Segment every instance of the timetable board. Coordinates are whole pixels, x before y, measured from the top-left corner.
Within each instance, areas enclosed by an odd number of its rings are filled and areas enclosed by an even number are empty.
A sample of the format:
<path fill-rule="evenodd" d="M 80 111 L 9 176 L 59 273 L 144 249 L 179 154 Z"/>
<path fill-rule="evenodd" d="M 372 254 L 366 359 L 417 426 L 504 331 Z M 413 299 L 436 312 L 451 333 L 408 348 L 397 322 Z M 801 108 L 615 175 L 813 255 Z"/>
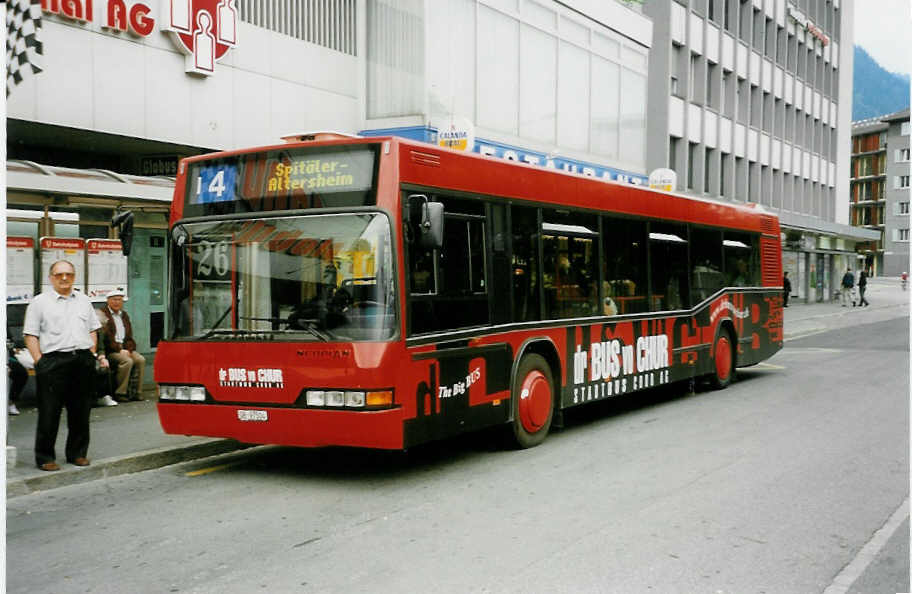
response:
<path fill-rule="evenodd" d="M 20 237 L 8 236 L 6 244 L 7 248 L 7 303 L 26 303 L 34 296 L 35 278 L 35 240 L 30 237 Z"/>
<path fill-rule="evenodd" d="M 53 290 L 49 278 L 50 267 L 55 261 L 66 260 L 72 263 L 75 268 L 76 276 L 75 289 L 84 290 L 86 281 L 85 268 L 85 239 L 79 238 L 41 237 L 40 242 L 40 259 L 41 263 L 40 274 L 42 278 L 42 291 Z"/>
<path fill-rule="evenodd" d="M 121 239 L 90 239 L 86 241 L 87 279 L 87 294 L 92 301 L 104 301 L 108 292 L 118 288 L 126 294 L 128 273 L 127 262 L 127 257 L 123 255 Z"/>

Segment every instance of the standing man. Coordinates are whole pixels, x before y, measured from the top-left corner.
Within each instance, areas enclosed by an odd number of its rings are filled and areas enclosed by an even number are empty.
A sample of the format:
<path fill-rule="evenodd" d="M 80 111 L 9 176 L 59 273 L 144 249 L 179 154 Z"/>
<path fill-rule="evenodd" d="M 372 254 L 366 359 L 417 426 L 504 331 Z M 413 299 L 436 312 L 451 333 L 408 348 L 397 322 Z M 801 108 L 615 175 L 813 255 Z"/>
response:
<path fill-rule="evenodd" d="M 114 399 L 119 402 L 125 402 L 131 400 L 143 400 L 140 395 L 142 388 L 145 362 L 145 358 L 136 351 L 136 344 L 133 337 L 131 321 L 127 312 L 123 310 L 124 292 L 119 288 L 107 294 L 107 305 L 101 310 L 107 319 L 103 326 L 105 349 L 110 360 L 117 365 L 116 385 Z M 136 369 L 138 391 L 131 398 L 129 394 L 129 386 L 131 374 Z"/>
<path fill-rule="evenodd" d="M 853 308 L 856 304 L 852 297 L 852 290 L 854 286 L 854 276 L 852 273 L 850 268 L 847 268 L 846 272 L 843 277 L 841 282 L 842 288 L 841 294 L 842 298 L 842 306 L 845 307 L 847 302 L 851 301 Z"/>
<path fill-rule="evenodd" d="M 70 261 L 60 260 L 51 265 L 48 276 L 53 289 L 42 292 L 31 301 L 26 311 L 23 329 L 25 345 L 35 361 L 38 417 L 35 446 L 36 463 L 39 468 L 46 471 L 55 471 L 61 469 L 55 461 L 55 445 L 62 408 L 66 406 L 68 431 L 65 449 L 66 461 L 78 466 L 88 466 L 87 452 L 89 443 L 89 418 L 95 390 L 94 373 L 96 361 L 97 333 L 100 324 L 89 300 L 84 294 L 74 290 L 75 268 Z M 108 365 L 103 356 L 98 359 L 102 366 Z"/>
<path fill-rule="evenodd" d="M 865 295 L 867 280 L 867 274 L 865 270 L 862 270 L 859 276 L 858 286 L 859 290 L 860 297 L 858 305 L 861 306 L 868 306 L 869 304 L 866 299 Z"/>
<path fill-rule="evenodd" d="M 788 277 L 788 271 L 785 271 L 783 278 L 783 306 L 788 308 L 788 303 L 791 290 L 791 285 L 790 281 Z"/>

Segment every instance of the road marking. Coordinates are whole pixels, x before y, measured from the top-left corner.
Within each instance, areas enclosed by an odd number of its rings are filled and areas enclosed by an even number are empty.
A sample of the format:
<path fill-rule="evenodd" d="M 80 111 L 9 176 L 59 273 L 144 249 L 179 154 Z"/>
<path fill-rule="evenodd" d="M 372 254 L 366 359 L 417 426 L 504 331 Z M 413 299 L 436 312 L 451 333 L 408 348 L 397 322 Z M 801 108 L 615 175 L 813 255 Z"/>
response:
<path fill-rule="evenodd" d="M 232 463 L 224 464 L 206 468 L 193 471 L 185 473 L 185 476 L 190 477 L 194 477 L 203 475 L 222 470 L 234 466 L 238 465 L 242 462 L 234 462 Z"/>
<path fill-rule="evenodd" d="M 783 366 L 776 365 L 764 362 L 761 362 L 754 366 L 756 368 L 764 369 L 779 370 L 783 370 L 788 368 Z"/>
<path fill-rule="evenodd" d="M 876 531 L 871 539 L 859 552 L 856 556 L 834 579 L 830 586 L 825 589 L 823 594 L 845 594 L 873 561 L 899 527 L 909 515 L 909 498 L 907 497 L 880 529 Z"/>
<path fill-rule="evenodd" d="M 827 332 L 830 329 L 815 329 L 804 333 L 791 336 L 785 338 L 783 342 L 787 342 L 804 338 Z"/>
<path fill-rule="evenodd" d="M 810 353 L 839 353 L 843 352 L 843 349 L 838 349 L 823 347 L 789 347 L 788 350 L 791 353 L 809 352 Z"/>

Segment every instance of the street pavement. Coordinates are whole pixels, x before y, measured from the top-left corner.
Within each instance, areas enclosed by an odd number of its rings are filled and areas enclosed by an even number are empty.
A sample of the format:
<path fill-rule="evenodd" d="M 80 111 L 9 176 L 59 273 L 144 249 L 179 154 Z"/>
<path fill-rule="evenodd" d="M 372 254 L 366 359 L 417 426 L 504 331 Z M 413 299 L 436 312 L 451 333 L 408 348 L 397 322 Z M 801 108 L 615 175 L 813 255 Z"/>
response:
<path fill-rule="evenodd" d="M 45 491 L 69 485 L 160 467 L 228 452 L 243 447 L 233 440 L 167 435 L 163 433 L 157 418 L 154 390 L 146 390 L 144 401 L 125 403 L 115 406 L 92 409 L 89 456 L 93 463 L 87 467 L 77 467 L 64 463 L 63 456 L 66 428 L 62 419 L 56 450 L 63 470 L 52 472 L 41 471 L 36 467 L 33 450 L 37 413 L 34 406 L 23 405 L 19 416 L 8 417 L 7 499 L 38 491 Z M 838 302 L 806 304 L 793 299 L 784 314 L 785 337 L 787 341 L 858 323 L 895 318 L 897 309 L 908 307 L 910 292 L 901 290 L 898 278 L 874 278 L 869 280 L 867 295 L 870 307 L 842 307 Z"/>

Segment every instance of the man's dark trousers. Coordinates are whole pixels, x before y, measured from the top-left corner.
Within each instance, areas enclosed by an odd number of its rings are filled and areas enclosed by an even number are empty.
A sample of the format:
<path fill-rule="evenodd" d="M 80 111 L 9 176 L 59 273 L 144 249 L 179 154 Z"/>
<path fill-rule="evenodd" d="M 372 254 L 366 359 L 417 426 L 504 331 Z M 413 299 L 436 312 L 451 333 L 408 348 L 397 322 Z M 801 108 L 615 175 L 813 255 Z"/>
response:
<path fill-rule="evenodd" d="M 71 352 L 53 352 L 43 355 L 35 366 L 38 418 L 35 446 L 36 462 L 39 466 L 55 460 L 55 446 L 62 409 L 66 406 L 68 431 L 65 449 L 66 459 L 71 462 L 77 458 L 86 457 L 89 444 L 89 424 L 94 385 L 95 356 L 88 350 L 78 350 Z"/>

